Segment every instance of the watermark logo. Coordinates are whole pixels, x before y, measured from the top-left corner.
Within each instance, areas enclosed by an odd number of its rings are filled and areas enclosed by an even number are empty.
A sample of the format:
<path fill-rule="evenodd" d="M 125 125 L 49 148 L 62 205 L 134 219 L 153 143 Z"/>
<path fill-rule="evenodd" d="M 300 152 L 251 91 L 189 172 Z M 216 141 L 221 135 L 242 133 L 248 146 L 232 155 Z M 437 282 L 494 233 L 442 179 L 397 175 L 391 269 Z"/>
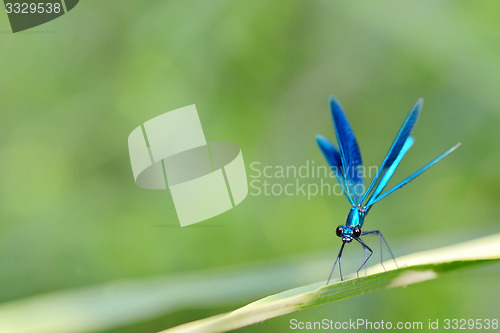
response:
<path fill-rule="evenodd" d="M 249 196 L 266 196 L 270 197 L 287 196 L 291 197 L 296 196 L 304 197 L 308 200 L 317 196 L 343 196 L 343 191 L 342 186 L 338 183 L 336 175 L 343 172 L 323 163 L 318 164 L 314 161 L 306 160 L 302 165 L 271 165 L 256 161 L 250 162 L 249 185 L 250 189 Z M 363 178 L 372 178 L 378 171 L 378 166 L 361 166 L 356 169 L 356 174 Z M 355 194 L 362 196 L 365 191 L 365 187 L 362 183 L 354 187 Z"/>
<path fill-rule="evenodd" d="M 32 28 L 50 21 L 63 15 L 73 9 L 79 2 L 79 0 L 4 0 L 5 10 L 8 16 L 13 33 Z"/>
<path fill-rule="evenodd" d="M 128 144 L 131 163 L 134 179 L 138 186 L 148 189 L 170 189 L 181 227 L 202 221 L 220 214 L 228 210 L 242 202 L 248 194 L 248 187 L 245 168 L 241 150 L 236 144 L 225 142 L 213 142 L 207 143 L 195 105 L 191 105 L 168 112 L 147 121 L 132 131 L 128 138 Z"/>

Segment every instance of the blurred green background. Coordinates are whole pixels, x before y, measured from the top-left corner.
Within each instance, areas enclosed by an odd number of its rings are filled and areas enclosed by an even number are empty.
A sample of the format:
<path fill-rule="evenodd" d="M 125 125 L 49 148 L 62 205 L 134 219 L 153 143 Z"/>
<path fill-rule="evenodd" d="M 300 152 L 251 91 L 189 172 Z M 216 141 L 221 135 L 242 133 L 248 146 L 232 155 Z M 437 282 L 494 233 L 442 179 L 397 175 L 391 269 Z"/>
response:
<path fill-rule="evenodd" d="M 367 219 L 366 228 L 382 229 L 395 255 L 432 248 L 500 231 L 496 210 L 500 196 L 500 170 L 498 91 L 500 84 L 500 3 L 496 1 L 379 1 L 375 3 L 322 0 L 252 1 L 200 0 L 135 2 L 112 1 L 82 1 L 71 13 L 39 27 L 13 35 L 10 31 L 6 14 L 0 14 L 0 99 L 0 302 L 5 303 L 45 293 L 97 285 L 109 282 L 180 274 L 291 258 L 320 252 L 334 258 L 340 245 L 333 228 L 344 222 L 349 208 L 344 197 L 250 196 L 233 210 L 191 227 L 180 228 L 169 193 L 140 189 L 134 184 L 128 155 L 127 136 L 137 125 L 161 113 L 195 103 L 208 141 L 231 141 L 241 146 L 249 176 L 251 163 L 257 161 L 265 165 L 302 165 L 308 160 L 326 164 L 313 138 L 317 132 L 334 138 L 328 107 L 328 96 L 337 95 L 357 135 L 365 165 L 379 165 L 410 108 L 420 96 L 425 98 L 424 108 L 414 133 L 416 141 L 394 177 L 393 184 L 461 140 L 463 146 L 412 184 L 380 202 Z M 323 319 L 417 320 L 427 322 L 428 318 L 498 318 L 498 265 L 478 270 L 458 272 L 444 278 L 402 289 L 392 289 L 322 306 L 242 329 L 246 332 L 287 331 L 290 319 L 308 320 Z M 256 293 L 227 303 L 181 308 L 105 332 L 141 332 L 156 331 L 239 307 L 266 295 Z M 312 282 L 327 278 L 331 265 L 329 260 L 323 269 L 307 273 Z M 277 280 L 269 293 L 283 291 Z"/>

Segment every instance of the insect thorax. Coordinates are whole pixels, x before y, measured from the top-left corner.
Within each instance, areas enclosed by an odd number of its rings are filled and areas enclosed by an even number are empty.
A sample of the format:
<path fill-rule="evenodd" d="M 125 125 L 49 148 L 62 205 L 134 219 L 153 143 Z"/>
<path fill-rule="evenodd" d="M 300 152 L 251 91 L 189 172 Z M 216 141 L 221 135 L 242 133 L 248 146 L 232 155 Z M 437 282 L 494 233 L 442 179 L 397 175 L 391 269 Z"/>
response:
<path fill-rule="evenodd" d="M 363 225 L 366 213 L 362 210 L 361 209 L 356 207 L 357 208 L 352 207 L 354 208 L 351 208 L 347 217 L 346 224 L 346 226 L 350 227 L 354 227 L 358 226 L 360 229 Z"/>

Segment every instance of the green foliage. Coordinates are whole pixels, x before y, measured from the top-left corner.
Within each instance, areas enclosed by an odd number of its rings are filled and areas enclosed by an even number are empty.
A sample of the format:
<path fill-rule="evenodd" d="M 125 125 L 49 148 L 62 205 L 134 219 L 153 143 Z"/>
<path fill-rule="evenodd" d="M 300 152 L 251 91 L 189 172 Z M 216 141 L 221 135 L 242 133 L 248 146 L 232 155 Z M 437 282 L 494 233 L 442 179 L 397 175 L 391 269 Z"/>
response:
<path fill-rule="evenodd" d="M 119 332 L 154 331 L 224 312 L 254 299 L 325 277 L 339 246 L 333 229 L 345 221 L 348 208 L 345 198 L 328 196 L 249 196 L 240 206 L 220 216 L 189 228 L 179 228 L 172 201 L 167 192 L 142 190 L 133 183 L 126 139 L 131 130 L 146 120 L 170 110 L 196 103 L 208 141 L 231 141 L 241 146 L 250 181 L 255 175 L 248 166 L 255 161 L 271 165 L 327 165 L 313 140 L 316 133 L 334 137 L 327 103 L 330 94 L 338 96 L 356 132 L 366 166 L 379 165 L 406 114 L 419 96 L 426 102 L 414 133 L 416 142 L 393 178 L 396 182 L 460 140 L 463 147 L 426 174 L 372 209 L 365 228 L 382 230 L 396 255 L 440 246 L 500 231 L 498 219 L 500 153 L 497 137 L 500 120 L 497 95 L 500 78 L 500 44 L 498 30 L 499 2 L 381 0 L 373 3 L 329 0 L 236 1 L 226 0 L 187 0 L 179 1 L 82 1 L 69 14 L 32 30 L 11 35 L 5 14 L 0 14 L 0 92 L 0 303 L 6 304 L 62 291 L 164 277 L 175 279 L 195 271 L 218 270 L 233 266 L 327 251 L 328 258 L 312 267 L 298 271 L 291 265 L 281 273 L 273 271 L 265 288 L 237 295 L 219 304 L 208 297 L 202 305 L 194 302 L 175 313 L 158 312 L 156 320 L 121 312 Z M 332 313 L 341 318 L 340 304 L 355 308 L 360 316 L 406 320 L 431 313 L 437 317 L 495 316 L 500 292 L 486 288 L 498 282 L 498 269 L 485 271 L 478 277 L 464 273 L 444 283 L 442 279 L 406 290 L 405 297 L 388 289 L 384 294 L 385 307 L 377 306 L 377 292 L 308 310 L 309 317 Z M 267 331 L 281 331 L 284 317 L 264 323 Z M 104 314 L 113 311 L 114 301 L 98 309 Z M 358 254 L 359 249 L 350 247 L 345 255 Z M 82 316 L 81 327 L 92 327 Z M 183 296 L 173 296 L 172 302 L 182 302 Z M 411 301 L 411 310 L 400 305 Z M 252 325 L 246 332 L 260 331 Z"/>
<path fill-rule="evenodd" d="M 400 268 L 338 283 L 325 286 L 324 282 L 317 283 L 297 288 L 264 298 L 231 312 L 180 326 L 162 332 L 175 332 L 179 333 L 196 332 L 223 332 L 236 329 L 307 308 L 383 289 L 402 287 L 440 277 L 444 273 L 458 269 L 495 261 L 500 259 L 500 234 L 457 245 L 416 254 L 398 259 L 404 266 Z M 374 267 L 370 270 L 380 269 Z"/>
<path fill-rule="evenodd" d="M 187 307 L 209 304 L 213 306 L 229 301 L 233 301 L 261 293 L 267 289 L 272 289 L 277 279 L 285 277 L 293 270 L 282 263 L 272 263 L 262 267 L 249 267 L 218 272 L 195 272 L 174 278 L 161 277 L 96 286 L 90 288 L 60 292 L 8 303 L 0 306 L 0 331 L 11 332 L 83 332 L 114 327 L 177 311 Z M 220 332 L 236 329 L 303 309 L 383 289 L 401 287 L 437 278 L 443 274 L 461 268 L 470 267 L 500 259 L 500 234 L 489 237 L 401 257 L 397 259 L 402 268 L 382 272 L 379 264 L 368 269 L 368 275 L 357 280 L 352 275 L 350 280 L 327 285 L 324 281 L 295 288 L 261 299 L 229 313 L 212 317 L 170 329 L 164 332 Z M 309 261 L 295 261 L 292 268 L 297 271 L 305 271 L 313 267 Z"/>

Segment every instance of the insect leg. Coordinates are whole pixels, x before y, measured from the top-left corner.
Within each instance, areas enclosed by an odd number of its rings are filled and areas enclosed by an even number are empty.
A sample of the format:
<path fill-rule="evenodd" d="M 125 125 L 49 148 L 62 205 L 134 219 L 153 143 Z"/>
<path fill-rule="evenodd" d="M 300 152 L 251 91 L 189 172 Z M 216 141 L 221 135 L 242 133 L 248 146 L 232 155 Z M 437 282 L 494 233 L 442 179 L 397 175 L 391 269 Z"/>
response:
<path fill-rule="evenodd" d="M 331 278 L 334 270 L 337 263 L 338 261 L 339 265 L 339 268 L 341 281 L 343 281 L 342 273 L 341 268 L 341 260 L 342 254 L 345 244 L 345 242 L 343 242 L 338 255 L 336 259 L 333 267 L 330 274 L 328 279 L 327 281 L 327 285 L 328 285 Z"/>
<path fill-rule="evenodd" d="M 360 238 L 353 238 L 357 241 L 366 249 L 370 252 L 369 256 L 364 260 L 364 262 L 357 271 L 357 279 L 359 279 L 359 272 L 366 264 L 368 260 L 369 260 L 373 253 L 372 249 L 365 244 Z"/>
<path fill-rule="evenodd" d="M 383 254 L 382 241 L 383 241 L 389 252 L 397 268 L 399 268 L 396 261 L 394 256 L 384 237 L 380 231 L 378 230 L 375 230 L 371 231 L 363 232 L 362 231 L 361 236 L 371 234 L 377 234 L 379 237 L 379 242 L 381 254 L 381 264 L 384 269 L 385 272 L 386 270 L 383 264 Z"/>
<path fill-rule="evenodd" d="M 368 259 L 367 258 L 367 251 L 365 247 L 363 247 L 364 251 L 364 260 Z M 365 265 L 365 277 L 367 274 L 367 265 Z"/>

